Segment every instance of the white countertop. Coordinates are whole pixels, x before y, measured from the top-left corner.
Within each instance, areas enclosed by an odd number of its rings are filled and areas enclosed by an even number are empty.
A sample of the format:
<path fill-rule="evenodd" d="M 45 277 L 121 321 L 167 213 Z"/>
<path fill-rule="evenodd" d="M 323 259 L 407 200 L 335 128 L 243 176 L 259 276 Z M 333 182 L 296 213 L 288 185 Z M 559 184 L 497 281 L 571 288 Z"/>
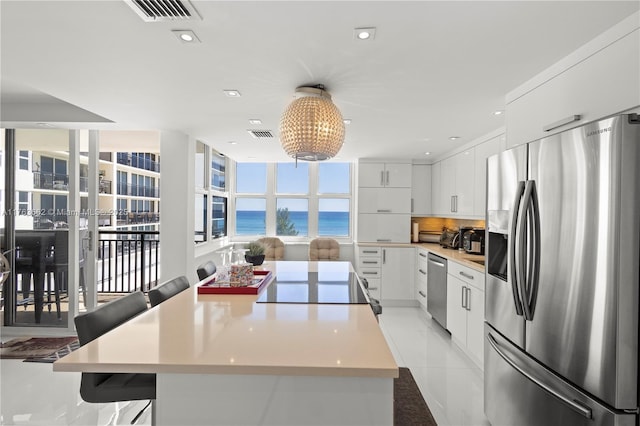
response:
<path fill-rule="evenodd" d="M 54 371 L 163 373 L 228 374 L 382 377 L 398 377 L 398 368 L 377 322 L 368 304 L 352 305 L 255 303 L 256 295 L 198 295 L 196 285 L 122 325 L 55 362 L 53 366 Z M 273 268 L 277 271 L 286 268 L 308 268 L 311 272 L 324 267 L 352 268 L 349 262 L 265 262 L 265 268 Z"/>

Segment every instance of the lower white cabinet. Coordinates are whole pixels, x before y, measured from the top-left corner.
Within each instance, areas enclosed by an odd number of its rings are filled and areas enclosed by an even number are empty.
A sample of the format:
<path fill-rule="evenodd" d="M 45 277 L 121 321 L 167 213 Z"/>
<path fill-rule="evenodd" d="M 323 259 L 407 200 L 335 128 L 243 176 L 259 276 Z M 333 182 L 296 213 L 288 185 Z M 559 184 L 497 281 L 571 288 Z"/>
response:
<path fill-rule="evenodd" d="M 415 284 L 415 298 L 418 302 L 421 308 L 425 310 L 427 309 L 427 265 L 428 251 L 420 248 L 416 250 Z"/>
<path fill-rule="evenodd" d="M 484 274 L 480 272 L 461 265 L 453 261 L 448 261 L 447 290 L 447 328 L 450 332 L 454 341 L 462 348 L 479 367 L 483 368 L 483 352 L 484 348 L 483 341 L 484 335 L 483 331 L 484 315 Z"/>
<path fill-rule="evenodd" d="M 358 246 L 357 268 L 359 276 L 366 278 L 369 284 L 369 293 L 373 297 L 381 300 L 383 306 L 403 306 L 415 304 L 414 299 L 414 281 L 415 249 L 411 247 L 386 247 Z"/>

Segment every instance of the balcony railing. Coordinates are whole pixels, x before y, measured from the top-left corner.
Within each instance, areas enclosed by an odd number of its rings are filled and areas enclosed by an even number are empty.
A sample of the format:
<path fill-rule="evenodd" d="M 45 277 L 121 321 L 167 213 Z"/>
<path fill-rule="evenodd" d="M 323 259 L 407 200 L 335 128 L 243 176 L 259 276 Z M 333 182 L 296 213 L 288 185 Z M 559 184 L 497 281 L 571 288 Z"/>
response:
<path fill-rule="evenodd" d="M 149 212 L 129 212 L 131 213 L 117 215 L 117 225 L 121 226 L 133 224 L 142 224 L 159 223 L 159 213 Z"/>
<path fill-rule="evenodd" d="M 62 174 L 43 172 L 36 172 L 38 171 L 33 172 L 34 188 L 37 189 L 68 191 L 69 174 Z M 88 192 L 88 177 L 80 177 L 80 192 Z"/>
<path fill-rule="evenodd" d="M 138 290 L 147 291 L 157 284 L 159 268 L 159 231 L 99 231 L 100 236 L 98 258 L 98 271 L 97 292 L 102 293 L 128 293 Z"/>
<path fill-rule="evenodd" d="M 159 187 L 153 187 L 138 185 L 127 184 L 119 182 L 117 185 L 117 195 L 124 195 L 145 197 L 160 198 Z"/>
<path fill-rule="evenodd" d="M 156 172 L 160 172 L 160 166 L 159 162 L 146 158 L 137 155 L 133 155 L 124 153 L 117 153 L 117 161 L 119 164 L 128 165 L 137 168 Z"/>

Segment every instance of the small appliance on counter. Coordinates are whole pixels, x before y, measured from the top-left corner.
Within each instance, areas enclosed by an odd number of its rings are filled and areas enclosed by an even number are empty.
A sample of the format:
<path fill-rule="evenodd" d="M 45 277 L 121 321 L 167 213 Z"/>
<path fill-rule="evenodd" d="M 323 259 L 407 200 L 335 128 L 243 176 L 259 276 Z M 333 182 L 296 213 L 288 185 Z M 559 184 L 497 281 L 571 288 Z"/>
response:
<path fill-rule="evenodd" d="M 455 249 L 460 247 L 460 238 L 459 231 L 445 228 L 440 236 L 439 242 L 442 247 L 447 248 L 451 248 Z"/>
<path fill-rule="evenodd" d="M 419 235 L 418 238 L 419 242 L 424 243 L 439 243 L 440 239 L 441 233 L 437 231 L 419 231 Z"/>
<path fill-rule="evenodd" d="M 466 253 L 473 254 L 484 255 L 485 245 L 485 230 L 480 228 L 473 228 L 475 229 L 468 230 L 464 232 L 462 240 L 462 247 Z"/>

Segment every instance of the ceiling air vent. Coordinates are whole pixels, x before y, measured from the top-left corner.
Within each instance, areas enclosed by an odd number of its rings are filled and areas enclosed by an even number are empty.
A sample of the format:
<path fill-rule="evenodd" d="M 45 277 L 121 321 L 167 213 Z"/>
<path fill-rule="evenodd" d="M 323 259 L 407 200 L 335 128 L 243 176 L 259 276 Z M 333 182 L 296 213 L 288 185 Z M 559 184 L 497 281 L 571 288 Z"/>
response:
<path fill-rule="evenodd" d="M 257 139 L 266 138 L 272 138 L 274 137 L 273 133 L 269 130 L 248 130 L 252 137 Z"/>
<path fill-rule="evenodd" d="M 128 5 L 146 22 L 174 21 L 201 20 L 201 17 L 192 5 L 189 0 L 123 0 Z"/>

